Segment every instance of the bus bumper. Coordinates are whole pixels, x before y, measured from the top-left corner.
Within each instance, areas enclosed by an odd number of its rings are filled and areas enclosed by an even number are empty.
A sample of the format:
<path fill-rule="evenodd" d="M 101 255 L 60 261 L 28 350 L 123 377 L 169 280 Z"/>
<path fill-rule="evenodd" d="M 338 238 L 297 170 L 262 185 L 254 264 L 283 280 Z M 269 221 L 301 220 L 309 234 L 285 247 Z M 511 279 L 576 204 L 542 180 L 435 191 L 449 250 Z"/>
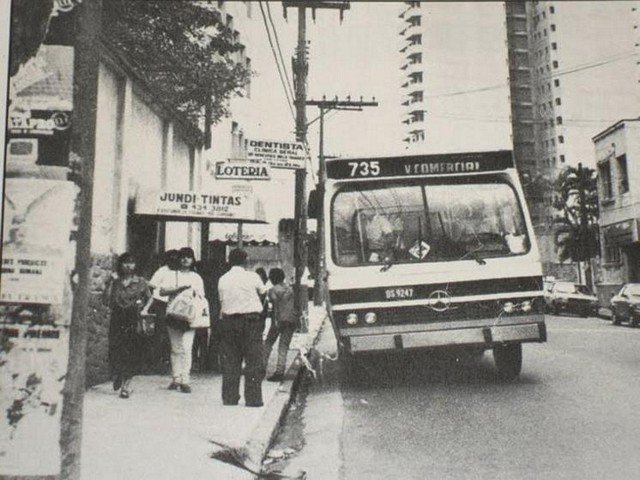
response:
<path fill-rule="evenodd" d="M 352 334 L 341 338 L 343 344 L 350 353 L 393 351 L 408 349 L 423 349 L 452 346 L 462 346 L 491 348 L 494 344 L 536 342 L 545 342 L 547 337 L 545 321 L 541 320 L 536 322 L 507 325 L 495 325 L 464 328 L 448 328 L 439 330 L 417 331 L 409 331 L 398 333 L 364 334 Z"/>

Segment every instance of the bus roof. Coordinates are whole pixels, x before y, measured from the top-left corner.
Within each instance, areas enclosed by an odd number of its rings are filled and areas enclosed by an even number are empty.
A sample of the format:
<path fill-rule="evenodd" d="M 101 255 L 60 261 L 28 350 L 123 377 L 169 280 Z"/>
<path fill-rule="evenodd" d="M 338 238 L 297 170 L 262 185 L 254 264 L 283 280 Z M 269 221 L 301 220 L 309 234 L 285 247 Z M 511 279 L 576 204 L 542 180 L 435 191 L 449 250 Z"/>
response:
<path fill-rule="evenodd" d="M 508 150 L 500 150 L 498 151 L 458 153 L 418 155 L 352 158 L 327 159 L 326 166 L 327 178 L 336 179 L 371 178 L 439 175 L 499 171 L 514 167 L 512 152 Z"/>

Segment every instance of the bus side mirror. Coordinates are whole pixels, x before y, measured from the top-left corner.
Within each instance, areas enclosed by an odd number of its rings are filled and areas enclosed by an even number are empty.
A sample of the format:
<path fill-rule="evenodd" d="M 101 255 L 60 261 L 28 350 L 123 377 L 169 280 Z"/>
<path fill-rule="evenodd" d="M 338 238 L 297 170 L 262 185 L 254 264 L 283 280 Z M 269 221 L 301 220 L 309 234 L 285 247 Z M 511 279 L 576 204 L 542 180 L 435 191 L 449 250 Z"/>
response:
<path fill-rule="evenodd" d="M 318 189 L 310 190 L 308 202 L 307 209 L 308 218 L 319 220 L 320 210 L 320 203 L 322 200 L 320 197 L 320 193 Z"/>

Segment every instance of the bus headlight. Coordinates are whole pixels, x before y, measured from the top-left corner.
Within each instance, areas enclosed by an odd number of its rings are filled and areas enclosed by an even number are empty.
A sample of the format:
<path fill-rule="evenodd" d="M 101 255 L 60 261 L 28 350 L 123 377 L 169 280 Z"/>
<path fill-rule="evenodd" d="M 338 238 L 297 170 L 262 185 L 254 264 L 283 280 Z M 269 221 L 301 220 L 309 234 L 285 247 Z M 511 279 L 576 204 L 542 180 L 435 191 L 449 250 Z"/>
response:
<path fill-rule="evenodd" d="M 356 325 L 358 321 L 358 319 L 357 314 L 353 313 L 351 313 L 347 315 L 346 319 L 346 323 L 349 325 Z"/>
<path fill-rule="evenodd" d="M 503 310 L 504 312 L 509 314 L 514 312 L 516 308 L 513 302 L 507 302 L 503 304 Z"/>
<path fill-rule="evenodd" d="M 367 312 L 364 318 L 366 324 L 373 324 L 377 321 L 377 317 L 375 312 Z"/>
<path fill-rule="evenodd" d="M 533 306 L 531 301 L 529 300 L 522 302 L 521 307 L 522 312 L 527 313 L 532 311 Z"/>

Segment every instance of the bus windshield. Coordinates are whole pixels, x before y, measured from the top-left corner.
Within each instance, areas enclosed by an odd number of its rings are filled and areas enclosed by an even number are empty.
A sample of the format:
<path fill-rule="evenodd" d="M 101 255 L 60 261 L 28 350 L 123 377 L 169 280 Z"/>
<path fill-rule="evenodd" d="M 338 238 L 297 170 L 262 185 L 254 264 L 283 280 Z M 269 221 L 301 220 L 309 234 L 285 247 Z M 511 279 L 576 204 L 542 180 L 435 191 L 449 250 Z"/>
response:
<path fill-rule="evenodd" d="M 531 248 L 524 218 L 515 190 L 506 182 L 484 183 L 394 184 L 345 187 L 334 196 L 331 217 L 333 260 L 339 266 L 351 266 L 392 263 L 439 262 L 472 259 L 482 262 L 482 258 L 511 256 L 525 253 Z"/>

